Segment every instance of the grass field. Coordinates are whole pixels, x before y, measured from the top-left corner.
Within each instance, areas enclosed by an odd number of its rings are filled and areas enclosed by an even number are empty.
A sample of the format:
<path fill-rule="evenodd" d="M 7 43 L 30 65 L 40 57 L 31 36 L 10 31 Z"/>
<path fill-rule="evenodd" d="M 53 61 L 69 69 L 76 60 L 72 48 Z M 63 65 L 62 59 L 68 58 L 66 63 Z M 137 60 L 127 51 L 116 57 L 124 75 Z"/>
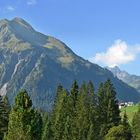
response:
<path fill-rule="evenodd" d="M 135 105 L 126 107 L 121 109 L 121 115 L 122 117 L 125 111 L 126 111 L 128 117 L 128 121 L 129 121 L 131 125 L 134 114 L 138 111 L 138 104 Z"/>

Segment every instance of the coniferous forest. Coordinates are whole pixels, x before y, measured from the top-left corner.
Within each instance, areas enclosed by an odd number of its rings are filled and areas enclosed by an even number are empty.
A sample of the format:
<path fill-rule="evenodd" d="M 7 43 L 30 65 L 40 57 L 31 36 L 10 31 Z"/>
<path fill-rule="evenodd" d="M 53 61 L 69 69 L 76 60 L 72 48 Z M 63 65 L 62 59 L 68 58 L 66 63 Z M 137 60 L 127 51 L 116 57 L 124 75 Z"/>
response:
<path fill-rule="evenodd" d="M 20 91 L 17 95 L 15 99 L 15 103 L 10 106 L 7 97 L 0 97 L 0 140 L 140 140 L 140 106 L 138 111 L 134 116 L 131 126 L 128 121 L 127 115 L 125 112 L 122 118 L 120 115 L 120 111 L 118 106 L 118 102 L 116 98 L 116 93 L 114 88 L 110 80 L 107 80 L 99 86 L 97 91 L 95 92 L 93 83 L 90 81 L 87 83 L 83 82 L 80 88 L 78 84 L 75 80 L 73 83 L 70 90 L 67 90 L 61 85 L 58 86 L 55 99 L 53 108 L 51 112 L 45 112 L 35 109 L 29 96 L 26 90 Z"/>

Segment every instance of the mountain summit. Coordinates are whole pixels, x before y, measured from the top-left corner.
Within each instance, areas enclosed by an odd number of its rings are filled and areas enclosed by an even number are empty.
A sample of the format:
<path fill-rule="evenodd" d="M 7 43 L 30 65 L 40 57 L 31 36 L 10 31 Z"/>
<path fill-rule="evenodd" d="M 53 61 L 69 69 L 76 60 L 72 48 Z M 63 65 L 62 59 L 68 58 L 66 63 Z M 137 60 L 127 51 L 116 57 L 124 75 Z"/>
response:
<path fill-rule="evenodd" d="M 108 67 L 107 67 L 114 75 L 115 76 L 119 79 L 126 83 L 132 87 L 135 88 L 140 94 L 140 76 L 129 74 L 128 72 L 120 70 L 120 68 L 116 66 L 112 68 Z"/>
<path fill-rule="evenodd" d="M 55 91 L 58 84 L 64 85 L 64 87 L 69 89 L 72 82 L 76 79 L 81 85 L 82 81 L 86 82 L 90 80 L 94 83 L 95 89 L 97 89 L 98 85 L 109 78 L 111 79 L 115 87 L 118 94 L 118 99 L 126 101 L 132 101 L 136 102 L 140 100 L 140 96 L 137 91 L 133 88 L 124 83 L 114 76 L 110 71 L 88 61 L 78 56 L 65 44 L 61 41 L 53 37 L 45 35 L 36 31 L 31 25 L 24 20 L 20 18 L 14 18 L 13 20 L 9 20 L 5 19 L 0 21 L 0 94 L 7 94 L 11 102 L 13 102 L 15 96 L 19 90 L 23 89 L 27 89 L 33 101 L 34 106 L 43 109 L 47 110 L 51 109 L 52 104 L 54 99 Z"/>

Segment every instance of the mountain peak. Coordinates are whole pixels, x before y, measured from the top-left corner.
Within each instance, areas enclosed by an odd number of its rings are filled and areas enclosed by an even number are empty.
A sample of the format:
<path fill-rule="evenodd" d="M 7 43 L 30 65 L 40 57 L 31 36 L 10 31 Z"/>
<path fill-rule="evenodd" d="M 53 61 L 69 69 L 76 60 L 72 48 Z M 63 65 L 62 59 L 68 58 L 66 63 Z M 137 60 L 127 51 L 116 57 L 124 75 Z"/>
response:
<path fill-rule="evenodd" d="M 45 48 L 52 50 L 52 55 L 54 54 L 58 56 L 58 53 L 60 57 L 61 55 L 60 61 L 64 62 L 64 63 L 73 61 L 73 56 L 75 56 L 74 54 L 64 43 L 57 39 L 53 37 L 45 35 L 36 31 L 30 24 L 23 19 L 18 17 L 16 17 L 11 20 L 3 19 L 5 20 L 0 20 L 0 47 L 3 48 L 7 48 L 13 51 L 22 51 L 33 47 L 34 48 L 38 47 Z M 64 57 L 61 56 L 63 55 Z"/>
<path fill-rule="evenodd" d="M 1 30 L 0 31 L 1 31 L 6 28 L 8 28 L 10 30 L 11 29 L 15 29 L 16 31 L 16 28 L 20 29 L 18 28 L 22 29 L 23 28 L 29 31 L 35 31 L 31 25 L 23 19 L 18 17 L 16 17 L 11 20 L 5 19 L 1 19 L 0 22 L 0 26 Z"/>
<path fill-rule="evenodd" d="M 124 71 L 122 71 L 119 67 L 109 68 L 108 66 L 108 68 L 114 75 L 115 76 L 119 79 L 126 83 L 130 86 L 134 88 L 139 92 L 140 92 L 140 76 L 129 74 L 128 72 Z"/>
<path fill-rule="evenodd" d="M 115 66 L 111 68 L 117 69 L 121 69 L 117 66 Z"/>
<path fill-rule="evenodd" d="M 0 20 L 0 27 L 4 25 L 6 25 L 10 22 L 9 21 L 8 19 L 4 19 Z"/>
<path fill-rule="evenodd" d="M 114 74 L 114 72 L 117 73 L 121 72 L 120 68 L 118 66 L 110 67 L 107 66 L 107 69 L 111 71 L 113 71 Z"/>
<path fill-rule="evenodd" d="M 24 19 L 19 17 L 16 17 L 11 20 L 13 21 L 20 21 L 25 22 L 25 20 Z"/>
<path fill-rule="evenodd" d="M 19 24 L 24 27 L 30 30 L 34 30 L 30 24 L 23 19 L 19 17 L 16 17 L 14 18 L 10 21 L 18 24 Z"/>
<path fill-rule="evenodd" d="M 18 47 L 18 49 L 23 48 L 30 48 L 31 44 L 33 46 L 38 46 L 41 41 L 42 45 L 47 39 L 43 36 L 36 32 L 30 24 L 23 19 L 18 17 L 16 17 L 10 20 L 6 19 L 4 19 L 0 20 L 0 47 L 5 47 L 9 49 L 13 49 L 13 48 L 17 50 Z M 21 43 L 25 43 L 21 45 Z"/>

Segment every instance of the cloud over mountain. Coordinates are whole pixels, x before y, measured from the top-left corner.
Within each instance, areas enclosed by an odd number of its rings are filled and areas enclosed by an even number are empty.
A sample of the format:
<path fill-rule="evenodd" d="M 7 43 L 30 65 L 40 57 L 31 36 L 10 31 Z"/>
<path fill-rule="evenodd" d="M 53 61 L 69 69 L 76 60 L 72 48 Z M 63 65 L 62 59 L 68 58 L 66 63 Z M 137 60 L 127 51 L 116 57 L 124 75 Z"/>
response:
<path fill-rule="evenodd" d="M 129 45 L 124 41 L 120 40 L 116 40 L 111 47 L 110 47 L 104 52 L 98 53 L 97 52 L 95 56 L 89 59 L 90 61 L 95 63 L 99 63 L 103 65 L 112 66 L 118 66 L 124 64 L 126 64 L 130 62 L 135 60 L 137 55 L 140 53 L 140 44 L 134 45 Z"/>

